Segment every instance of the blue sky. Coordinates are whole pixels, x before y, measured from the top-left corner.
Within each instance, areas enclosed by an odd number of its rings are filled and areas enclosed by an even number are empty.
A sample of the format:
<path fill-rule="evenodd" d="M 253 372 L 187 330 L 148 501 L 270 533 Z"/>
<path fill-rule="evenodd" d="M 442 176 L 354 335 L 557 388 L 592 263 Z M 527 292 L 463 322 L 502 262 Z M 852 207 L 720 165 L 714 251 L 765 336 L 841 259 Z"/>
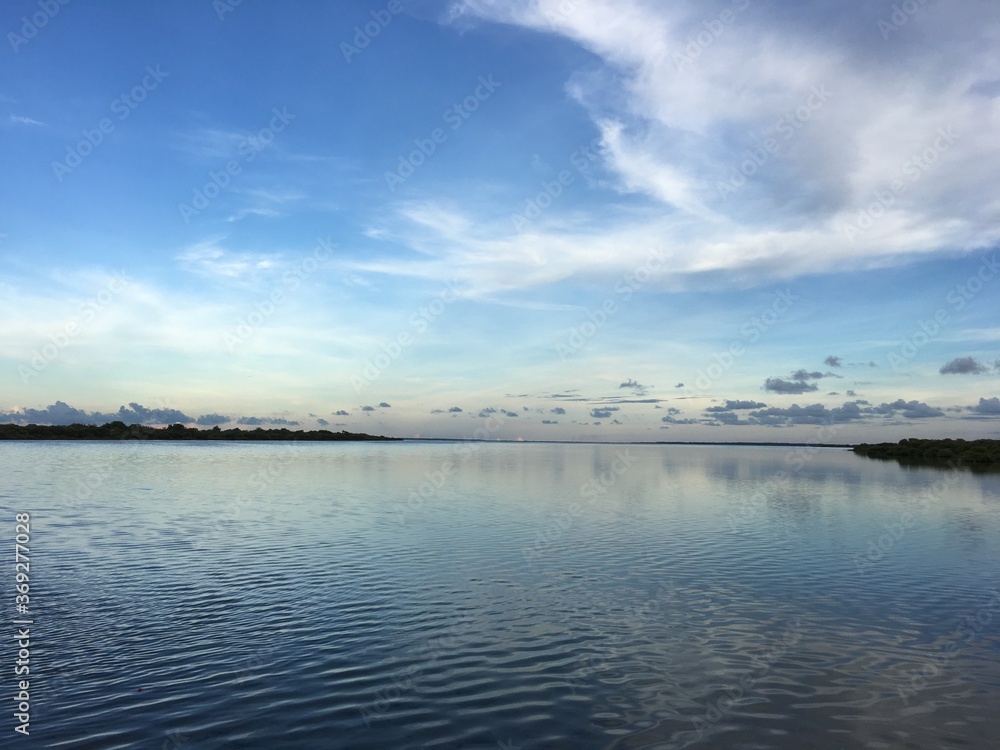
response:
<path fill-rule="evenodd" d="M 1000 5 L 988 2 L 659 2 L 632 0 L 314 2 L 64 3 L 13 0 L 5 8 L 0 66 L 0 416 L 4 422 L 133 421 L 344 429 L 402 436 L 599 440 L 894 440 L 908 436 L 995 437 L 1000 426 L 1000 152 L 995 144 L 1000 121 Z"/>

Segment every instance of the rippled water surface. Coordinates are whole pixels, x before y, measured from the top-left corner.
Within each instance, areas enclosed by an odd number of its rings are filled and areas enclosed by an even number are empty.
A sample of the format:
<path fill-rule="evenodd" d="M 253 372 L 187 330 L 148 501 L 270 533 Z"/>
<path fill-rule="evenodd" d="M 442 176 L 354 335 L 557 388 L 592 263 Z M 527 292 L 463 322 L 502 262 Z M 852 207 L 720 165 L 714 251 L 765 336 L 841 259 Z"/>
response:
<path fill-rule="evenodd" d="M 419 443 L 348 444 L 0 443 L 0 505 L 11 545 L 15 512 L 31 512 L 31 746 L 56 748 L 622 748 L 995 748 L 1000 730 L 1000 477 L 876 463 L 841 450 L 738 447 Z M 18 743 L 10 710 L 3 710 L 1 747 Z M 13 614 L 13 566 L 3 578 L 5 606 Z M 16 653 L 8 637 L 2 673 L 10 676 Z"/>

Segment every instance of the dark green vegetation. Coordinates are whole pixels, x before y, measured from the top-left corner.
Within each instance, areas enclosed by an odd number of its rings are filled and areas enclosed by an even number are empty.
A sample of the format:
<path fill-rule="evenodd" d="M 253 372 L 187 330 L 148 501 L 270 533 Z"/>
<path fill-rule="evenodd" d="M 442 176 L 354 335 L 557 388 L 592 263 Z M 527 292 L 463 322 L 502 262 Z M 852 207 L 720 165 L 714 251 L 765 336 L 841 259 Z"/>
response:
<path fill-rule="evenodd" d="M 853 447 L 853 451 L 857 454 L 879 459 L 894 459 L 903 464 L 957 467 L 964 466 L 977 470 L 1000 468 L 1000 440 L 983 439 L 968 441 L 961 439 L 950 439 L 936 440 L 911 438 L 902 440 L 897 443 L 861 444 Z"/>
<path fill-rule="evenodd" d="M 217 426 L 207 430 L 188 428 L 181 424 L 175 424 L 160 429 L 137 424 L 127 425 L 119 420 L 99 426 L 81 424 L 63 425 L 32 425 L 22 426 L 10 424 L 0 424 L 0 440 L 117 440 L 128 439 L 151 440 L 217 441 L 268 441 L 281 440 L 290 441 L 399 440 L 394 438 L 342 431 L 338 433 L 327 430 L 305 431 L 291 431 L 286 428 L 244 430 L 235 428 L 223 430 Z"/>

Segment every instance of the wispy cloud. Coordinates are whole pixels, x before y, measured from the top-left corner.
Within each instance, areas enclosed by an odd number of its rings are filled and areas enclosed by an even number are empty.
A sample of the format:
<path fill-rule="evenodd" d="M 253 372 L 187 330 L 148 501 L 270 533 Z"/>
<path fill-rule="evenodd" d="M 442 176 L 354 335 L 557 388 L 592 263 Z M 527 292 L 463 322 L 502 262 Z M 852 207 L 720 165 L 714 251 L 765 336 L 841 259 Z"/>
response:
<path fill-rule="evenodd" d="M 717 13 L 693 2 L 657 4 L 640 0 L 593 0 L 568 7 L 559 0 L 516 0 L 504 4 L 468 0 L 452 3 L 447 19 L 453 23 L 498 22 L 564 37 L 594 53 L 604 67 L 575 74 L 567 83 L 567 92 L 586 109 L 604 142 L 602 160 L 621 191 L 642 193 L 661 206 L 632 212 L 626 230 L 608 210 L 603 228 L 591 234 L 541 230 L 514 243 L 495 233 L 494 256 L 518 262 L 532 244 L 555 249 L 555 258 L 542 271 L 522 267 L 522 285 L 578 274 L 605 245 L 627 248 L 657 243 L 678 249 L 670 267 L 674 276 L 711 271 L 729 272 L 735 277 L 786 278 L 792 275 L 908 263 L 919 254 L 982 249 L 1000 240 L 1000 230 L 985 207 L 1000 203 L 1000 186 L 993 177 L 1000 167 L 1000 155 L 980 124 L 991 119 L 995 101 L 979 92 L 1000 71 L 1000 53 L 991 41 L 987 4 L 969 8 L 960 21 L 943 7 L 927 6 L 914 24 L 939 29 L 965 29 L 966 45 L 951 50 L 932 76 L 918 36 L 895 39 L 889 52 L 869 15 L 823 5 L 821 11 L 787 25 L 749 2 L 733 4 L 733 20 L 689 63 L 677 56 Z M 849 242 L 843 231 L 895 181 L 920 185 L 880 207 L 875 225 Z M 720 195 L 717 184 L 741 169 L 752 173 L 734 198 Z M 934 154 L 933 176 L 921 156 L 933 147 L 943 129 L 954 135 L 947 151 Z M 775 144 L 764 163 L 742 167 L 769 137 Z M 476 243 L 474 233 L 455 225 L 441 239 Z M 482 284 L 493 274 L 468 253 L 459 265 L 478 265 Z M 576 252 L 560 257 L 559 244 L 569 236 Z M 856 29 L 856 33 L 830 36 L 829 24 Z M 675 211 L 677 222 L 664 224 L 664 209 Z M 618 256 L 623 268 L 635 260 L 626 252 Z M 896 79 L 881 73 L 891 65 Z"/>
<path fill-rule="evenodd" d="M 206 126 L 176 134 L 173 148 L 202 160 L 212 160 L 216 161 L 228 159 L 238 155 L 240 147 L 252 137 L 252 132 L 248 130 L 229 129 Z"/>
<path fill-rule="evenodd" d="M 257 216 L 267 218 L 274 218 L 282 215 L 280 211 L 271 208 L 261 207 L 247 208 L 241 209 L 235 213 L 227 217 L 226 221 L 231 223 L 240 221 L 250 216 Z"/>
<path fill-rule="evenodd" d="M 9 117 L 9 123 L 16 125 L 24 125 L 44 127 L 48 127 L 47 123 L 25 116 L 11 114 Z"/>
<path fill-rule="evenodd" d="M 246 253 L 232 252 L 225 249 L 219 244 L 226 238 L 220 237 L 199 242 L 187 248 L 174 257 L 187 269 L 204 275 L 232 278 L 239 278 L 253 272 L 265 271 L 274 267 L 281 256 L 274 254 Z"/>

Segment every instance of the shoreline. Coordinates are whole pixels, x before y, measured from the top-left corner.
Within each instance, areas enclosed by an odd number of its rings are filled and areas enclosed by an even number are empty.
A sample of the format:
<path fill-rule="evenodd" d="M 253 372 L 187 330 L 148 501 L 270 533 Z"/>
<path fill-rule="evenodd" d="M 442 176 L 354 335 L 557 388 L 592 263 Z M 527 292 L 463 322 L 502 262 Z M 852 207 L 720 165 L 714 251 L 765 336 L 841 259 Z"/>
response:
<path fill-rule="evenodd" d="M 251 430 L 235 428 L 223 430 L 217 426 L 210 429 L 190 428 L 180 424 L 163 427 L 152 427 L 136 424 L 128 425 L 116 420 L 99 426 L 79 424 L 65 425 L 22 425 L 0 424 L 0 440 L 25 441 L 80 441 L 103 442 L 136 441 L 181 442 L 273 442 L 277 441 L 330 442 L 353 441 L 399 441 L 403 438 L 370 435 L 365 433 L 333 432 L 328 430 L 294 431 L 284 428 L 258 428 Z"/>

